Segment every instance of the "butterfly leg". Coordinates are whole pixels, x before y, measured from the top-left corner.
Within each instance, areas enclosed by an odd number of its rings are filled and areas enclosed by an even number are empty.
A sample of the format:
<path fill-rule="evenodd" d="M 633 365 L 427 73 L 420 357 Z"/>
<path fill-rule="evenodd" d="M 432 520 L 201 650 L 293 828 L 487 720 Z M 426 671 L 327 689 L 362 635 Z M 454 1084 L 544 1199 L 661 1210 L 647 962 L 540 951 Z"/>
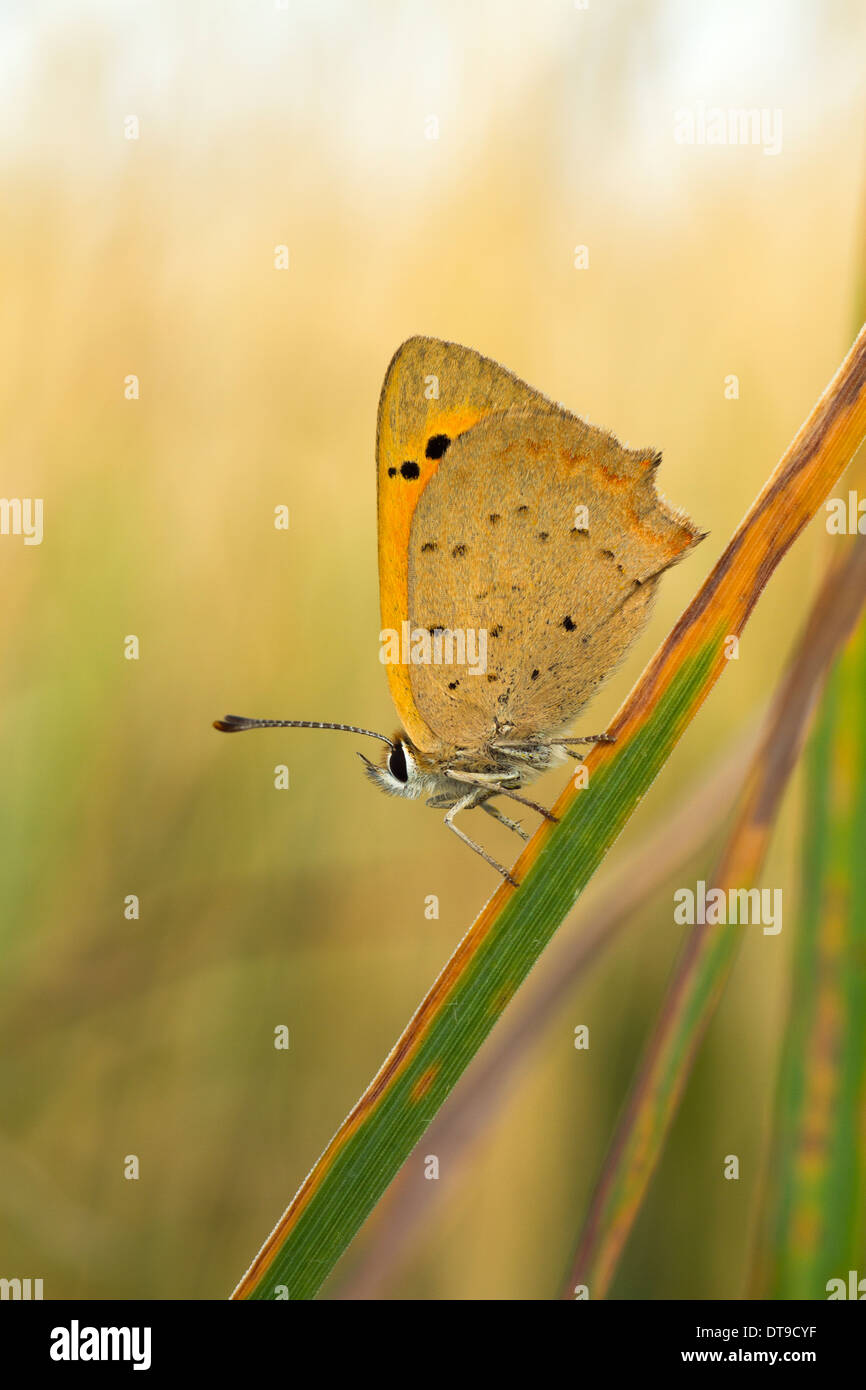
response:
<path fill-rule="evenodd" d="M 457 781 L 475 785 L 488 791 L 489 795 L 502 795 L 514 800 L 528 807 L 544 818 L 554 823 L 558 823 L 558 818 L 546 808 L 532 801 L 505 787 L 496 781 L 497 774 L 467 773 L 450 768 L 447 771 L 447 776 Z"/>
<path fill-rule="evenodd" d="M 474 788 L 447 811 L 444 820 L 445 825 L 452 831 L 470 848 L 479 855 L 494 869 L 499 873 L 513 886 L 519 886 L 509 871 L 492 858 L 485 850 L 462 831 L 454 822 L 454 816 L 461 811 L 470 809 L 482 803 L 486 800 L 482 789 Z"/>
<path fill-rule="evenodd" d="M 559 822 L 559 818 L 548 809 L 541 805 L 512 791 L 502 787 L 497 787 L 495 793 L 497 795 L 503 795 L 522 804 L 533 810 L 545 819 L 555 824 Z"/>
<path fill-rule="evenodd" d="M 608 734 L 598 734 L 600 735 L 582 736 L 569 736 L 552 740 L 552 742 L 561 744 L 578 743 L 613 743 L 616 741 L 615 737 Z"/>
<path fill-rule="evenodd" d="M 544 770 L 549 764 L 548 751 L 554 748 L 569 757 L 577 761 L 583 761 L 583 756 L 561 742 L 546 744 L 518 745 L 497 743 L 491 745 L 494 749 L 505 753 L 512 759 L 520 759 L 532 767 Z"/>
<path fill-rule="evenodd" d="M 486 801 L 478 803 L 483 810 L 506 827 L 519 835 L 524 841 L 528 841 L 530 838 L 529 834 L 522 829 L 519 822 L 512 820 L 501 813 L 498 808 L 489 801 Z"/>
<path fill-rule="evenodd" d="M 615 738 L 606 734 L 588 736 L 568 736 L 539 743 L 510 743 L 506 741 L 496 741 L 491 746 L 495 749 L 531 763 L 539 763 L 539 751 L 561 748 L 567 755 L 574 756 L 568 744 L 609 743 L 616 742 Z"/>

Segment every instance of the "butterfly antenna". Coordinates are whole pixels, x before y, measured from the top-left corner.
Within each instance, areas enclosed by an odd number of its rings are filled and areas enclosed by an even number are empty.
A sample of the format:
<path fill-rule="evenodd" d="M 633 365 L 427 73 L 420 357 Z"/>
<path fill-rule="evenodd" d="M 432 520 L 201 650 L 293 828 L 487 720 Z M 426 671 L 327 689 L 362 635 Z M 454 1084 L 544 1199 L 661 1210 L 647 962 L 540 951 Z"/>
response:
<path fill-rule="evenodd" d="M 234 732 L 257 728 L 281 728 L 285 727 L 342 731 L 375 738 L 392 746 L 391 740 L 377 732 L 345 724 L 314 721 L 256 719 L 227 714 L 223 719 L 215 721 L 213 726 L 218 730 L 224 732 Z"/>

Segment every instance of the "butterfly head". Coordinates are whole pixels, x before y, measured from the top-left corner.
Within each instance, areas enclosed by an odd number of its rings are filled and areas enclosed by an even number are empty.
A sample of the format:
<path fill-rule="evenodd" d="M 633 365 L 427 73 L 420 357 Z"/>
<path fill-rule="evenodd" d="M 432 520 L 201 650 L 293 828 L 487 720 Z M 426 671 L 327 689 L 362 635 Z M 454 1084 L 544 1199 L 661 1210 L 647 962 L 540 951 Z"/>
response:
<path fill-rule="evenodd" d="M 439 780 L 431 767 L 425 765 L 425 761 L 403 732 L 399 731 L 391 740 L 378 765 L 359 753 L 366 775 L 387 794 L 414 799 L 433 790 Z"/>

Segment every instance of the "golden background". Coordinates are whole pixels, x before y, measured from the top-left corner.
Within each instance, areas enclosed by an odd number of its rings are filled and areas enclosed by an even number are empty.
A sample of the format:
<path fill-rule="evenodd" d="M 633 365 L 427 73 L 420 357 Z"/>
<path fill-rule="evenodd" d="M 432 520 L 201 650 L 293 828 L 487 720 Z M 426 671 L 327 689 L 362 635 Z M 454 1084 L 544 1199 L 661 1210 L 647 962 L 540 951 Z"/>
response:
<path fill-rule="evenodd" d="M 860 269 L 863 13 L 855 4 L 508 3 L 262 4 L 21 6 L 1 20 L 3 109 L 0 342 L 4 496 L 44 498 L 44 543 L 0 536 L 3 606 L 0 1276 L 43 1277 L 46 1298 L 225 1298 L 489 893 L 493 875 L 441 827 L 441 813 L 378 795 L 363 776 L 348 735 L 293 731 L 221 739 L 210 720 L 225 713 L 347 721 L 391 732 L 395 722 L 379 657 L 373 440 L 379 387 L 393 349 L 416 332 L 467 343 L 630 444 L 663 448 L 659 488 L 712 534 L 665 579 L 650 628 L 580 723 L 603 727 L 708 570 L 849 345 Z M 380 1290 L 389 1299 L 551 1298 L 563 1279 L 598 1167 L 679 941 L 671 894 L 711 870 L 713 851 L 688 864 L 571 995 L 509 1085 L 507 1102 Z M 734 1298 L 743 1294 L 767 1135 L 798 890 L 796 784 L 787 800 L 763 883 L 784 888 L 786 925 L 779 937 L 751 934 L 703 1050 L 612 1296 Z M 612 892 L 620 859 L 756 720 L 775 685 L 820 574 L 826 539 L 820 517 L 771 583 L 725 676 L 607 861 Z M 675 110 L 698 103 L 782 109 L 783 148 L 683 146 L 674 141 Z M 481 816 L 463 822 L 504 856 L 506 833 Z M 741 1181 L 722 1181 L 725 1154 L 740 1155 Z M 575 1024 L 590 1024 L 590 1052 L 573 1050 Z M 276 1025 L 290 1027 L 291 1051 L 274 1050 Z M 289 532 L 273 528 L 278 504 L 291 508 Z M 140 895 L 140 920 L 124 918 L 126 895 Z M 372 1222 L 351 1252 L 359 1260 L 376 1234 Z M 122 1176 L 127 1154 L 140 1157 L 139 1181 Z M 279 763 L 290 766 L 290 790 L 273 788 Z M 124 659 L 126 635 L 139 636 L 140 660 Z M 123 398 L 128 375 L 140 377 L 140 400 Z M 426 895 L 439 895 L 439 920 L 424 918 Z M 575 246 L 589 247 L 589 269 L 574 269 Z M 274 248 L 284 243 L 291 266 L 275 271 Z M 724 399 L 730 373 L 739 376 L 739 400 Z M 410 1160 L 423 1183 L 424 1141 Z M 563 772 L 538 785 L 552 800 Z M 348 1261 L 325 1288 L 336 1298 Z"/>

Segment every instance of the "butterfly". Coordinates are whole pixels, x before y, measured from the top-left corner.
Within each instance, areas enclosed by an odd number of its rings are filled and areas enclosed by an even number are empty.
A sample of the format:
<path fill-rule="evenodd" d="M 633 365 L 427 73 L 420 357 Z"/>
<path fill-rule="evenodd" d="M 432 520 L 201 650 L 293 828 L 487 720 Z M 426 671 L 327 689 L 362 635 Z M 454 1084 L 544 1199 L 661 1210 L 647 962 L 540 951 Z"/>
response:
<path fill-rule="evenodd" d="M 573 746 L 608 740 L 608 735 L 570 735 L 572 723 L 644 628 L 661 575 L 704 537 L 683 512 L 671 508 L 655 491 L 658 451 L 625 449 L 613 435 L 582 420 L 485 356 L 467 347 L 429 337 L 413 337 L 398 349 L 388 367 L 379 403 L 377 438 L 378 552 L 381 611 L 380 653 L 401 727 L 392 738 L 354 725 L 227 716 L 214 724 L 224 733 L 264 727 L 328 728 L 376 738 L 387 746 L 378 765 L 360 754 L 368 777 L 388 794 L 416 799 L 444 811 L 445 825 L 513 885 L 513 876 L 455 823 L 456 815 L 479 807 L 525 840 L 528 834 L 493 802 L 502 796 L 554 821 L 552 813 L 522 793 L 546 769 L 580 757 Z"/>

